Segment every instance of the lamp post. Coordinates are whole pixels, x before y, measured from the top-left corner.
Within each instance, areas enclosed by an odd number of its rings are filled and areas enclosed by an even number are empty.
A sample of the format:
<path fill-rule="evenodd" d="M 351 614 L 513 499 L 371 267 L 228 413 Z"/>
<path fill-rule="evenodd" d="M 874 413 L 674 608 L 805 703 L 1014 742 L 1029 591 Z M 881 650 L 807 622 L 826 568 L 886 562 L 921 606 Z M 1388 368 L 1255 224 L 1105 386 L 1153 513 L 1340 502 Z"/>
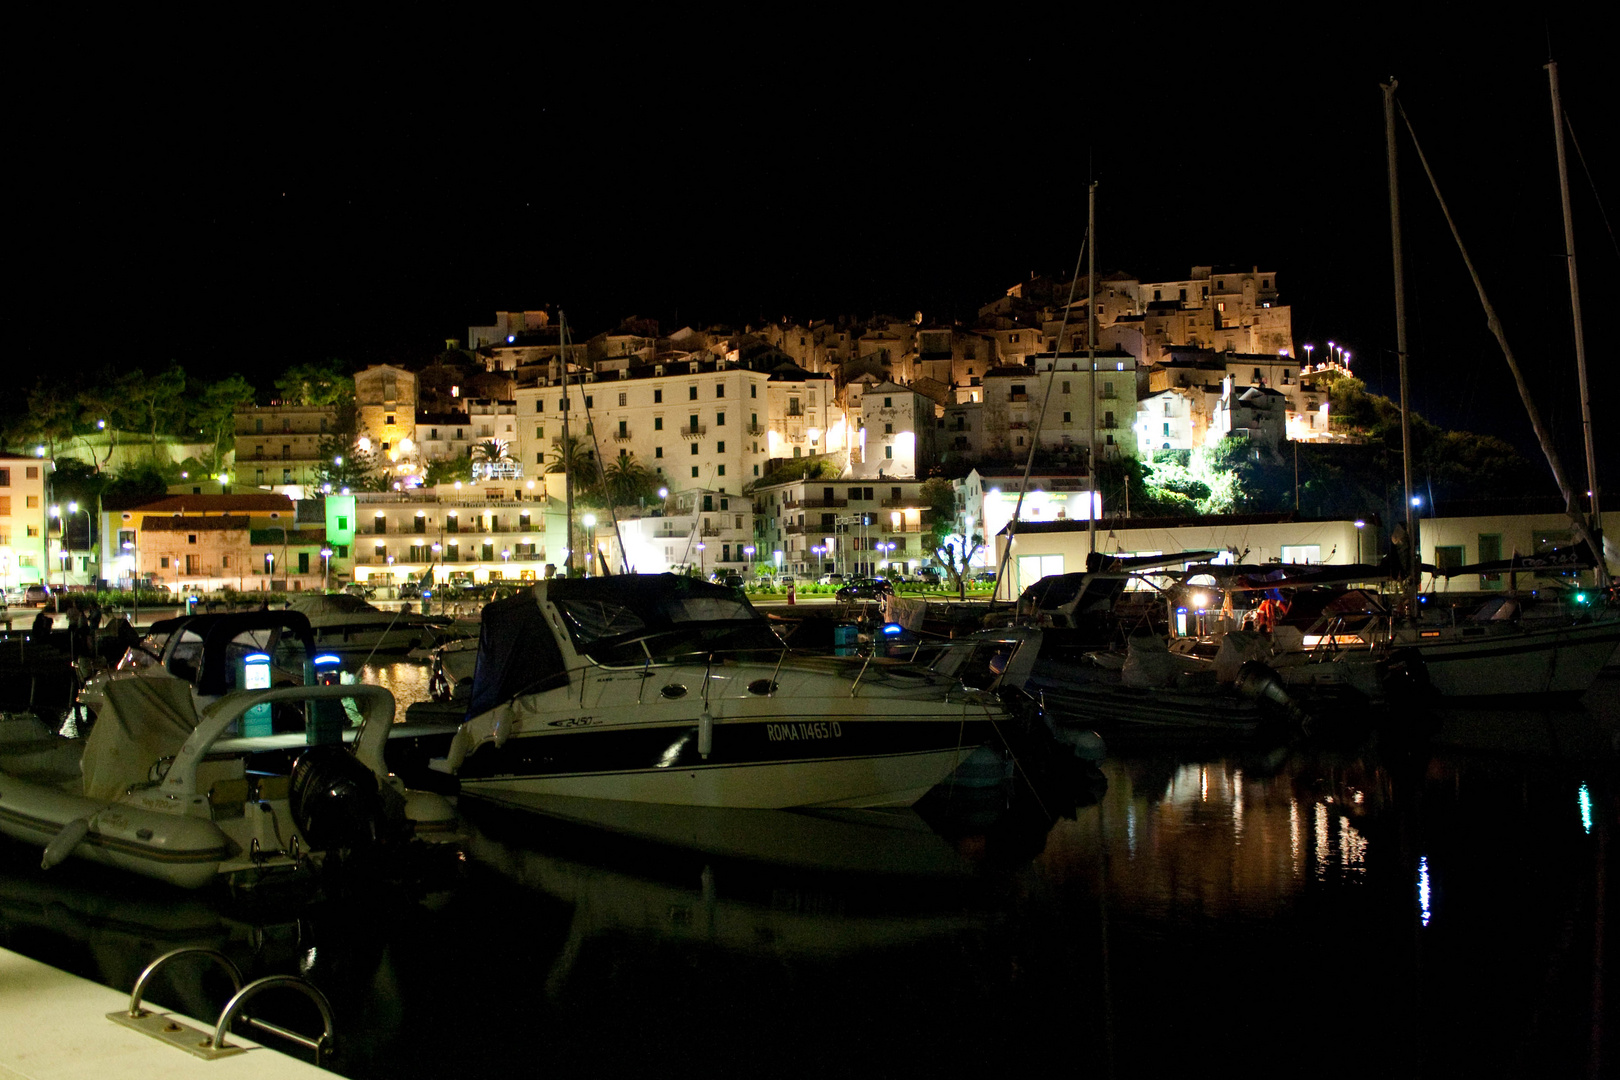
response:
<path fill-rule="evenodd" d="M 596 524 L 596 518 L 594 514 L 587 513 L 582 519 L 582 524 L 586 531 L 586 544 L 587 550 L 585 562 L 585 572 L 587 577 L 593 576 L 591 572 L 592 561 L 595 552 L 594 535 L 594 528 Z"/>
<path fill-rule="evenodd" d="M 122 549 L 130 553 L 131 563 L 131 584 L 133 600 L 131 625 L 137 624 L 139 616 L 139 597 L 140 575 L 137 541 L 127 541 L 122 544 Z"/>
<path fill-rule="evenodd" d="M 753 575 L 753 557 L 756 550 L 755 546 L 750 544 L 743 547 L 743 552 L 748 563 L 748 573 L 751 578 Z"/>
<path fill-rule="evenodd" d="M 704 553 L 706 549 L 706 544 L 700 541 L 695 546 L 699 554 L 700 566 L 700 579 L 706 579 L 706 566 L 704 558 Z"/>
<path fill-rule="evenodd" d="M 329 587 L 330 560 L 334 552 L 330 547 L 323 547 L 320 551 L 323 561 L 323 592 L 328 591 Z"/>
<path fill-rule="evenodd" d="M 1309 369 L 1311 362 L 1311 355 L 1314 349 L 1314 345 L 1306 342 L 1302 347 L 1306 355 L 1306 362 L 1305 367 Z"/>

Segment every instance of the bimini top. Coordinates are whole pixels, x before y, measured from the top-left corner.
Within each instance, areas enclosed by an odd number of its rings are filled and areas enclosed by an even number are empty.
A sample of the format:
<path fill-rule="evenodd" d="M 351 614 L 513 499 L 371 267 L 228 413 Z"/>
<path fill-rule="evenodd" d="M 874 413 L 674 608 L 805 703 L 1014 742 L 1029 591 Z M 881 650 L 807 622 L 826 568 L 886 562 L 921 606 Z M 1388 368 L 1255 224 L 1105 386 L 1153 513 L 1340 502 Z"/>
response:
<path fill-rule="evenodd" d="M 785 646 L 740 590 L 668 574 L 551 580 L 512 598 L 492 602 L 483 609 L 477 662 L 467 716 L 474 717 L 515 697 L 567 684 L 569 676 L 555 632 L 545 616 L 543 605 L 555 605 L 574 650 L 601 665 L 626 665 L 675 662 L 685 658 L 755 651 L 781 652 Z"/>

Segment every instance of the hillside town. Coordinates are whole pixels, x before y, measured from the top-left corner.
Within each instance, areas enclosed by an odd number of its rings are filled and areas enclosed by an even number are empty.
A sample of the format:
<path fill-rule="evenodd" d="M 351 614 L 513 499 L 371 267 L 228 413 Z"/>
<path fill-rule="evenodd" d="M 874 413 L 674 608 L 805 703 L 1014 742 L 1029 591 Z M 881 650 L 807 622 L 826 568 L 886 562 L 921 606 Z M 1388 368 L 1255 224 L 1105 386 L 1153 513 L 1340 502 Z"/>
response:
<path fill-rule="evenodd" d="M 249 386 L 221 412 L 213 446 L 121 433 L 85 406 L 46 444 L 13 443 L 0 477 L 0 552 L 9 591 L 40 583 L 127 588 L 140 581 L 176 592 L 290 592 L 355 585 L 392 596 L 407 583 L 529 582 L 562 573 L 679 572 L 732 579 L 866 577 L 990 580 L 1005 563 L 1006 590 L 1084 564 L 1088 551 L 1157 552 L 1212 544 L 1233 560 L 1303 562 L 1375 562 L 1388 546 L 1376 506 L 1336 522 L 1290 513 L 1178 522 L 1132 506 L 1123 468 L 1221 446 L 1273 462 L 1305 445 L 1357 440 L 1330 412 L 1331 383 L 1351 376 L 1352 352 L 1336 342 L 1298 343 L 1274 271 L 1196 266 L 1181 280 L 1147 282 L 1119 273 L 1071 282 L 1032 277 L 982 306 L 967 324 L 884 318 L 700 329 L 635 318 L 581 338 L 557 311 L 500 311 L 421 367 L 377 363 L 352 373 L 303 369 L 278 382 L 278 399 L 259 405 Z M 1538 515 L 1468 517 L 1427 529 L 1423 557 L 1453 566 L 1551 547 L 1569 538 L 1556 510 Z M 63 503 L 51 489 L 55 469 L 71 458 L 105 471 L 159 459 L 173 480 L 160 496 Z M 1005 559 L 1013 517 L 1029 525 L 1014 559 Z M 570 482 L 579 505 L 568 537 Z M 1196 526 L 1196 542 L 1164 532 Z"/>

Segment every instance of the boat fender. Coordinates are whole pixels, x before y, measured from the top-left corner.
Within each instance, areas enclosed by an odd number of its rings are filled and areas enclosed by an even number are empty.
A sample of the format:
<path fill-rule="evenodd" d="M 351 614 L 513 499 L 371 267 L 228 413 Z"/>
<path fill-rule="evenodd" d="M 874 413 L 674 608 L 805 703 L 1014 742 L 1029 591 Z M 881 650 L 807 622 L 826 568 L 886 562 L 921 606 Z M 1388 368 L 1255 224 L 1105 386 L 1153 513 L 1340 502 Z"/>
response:
<path fill-rule="evenodd" d="M 79 817 L 68 822 L 47 845 L 44 851 L 41 863 L 41 869 L 49 869 L 69 857 L 73 851 L 88 833 L 90 826 L 89 817 Z"/>
<path fill-rule="evenodd" d="M 712 751 L 713 729 L 713 717 L 706 708 L 701 714 L 699 720 L 698 743 L 698 750 L 701 757 L 707 759 Z"/>

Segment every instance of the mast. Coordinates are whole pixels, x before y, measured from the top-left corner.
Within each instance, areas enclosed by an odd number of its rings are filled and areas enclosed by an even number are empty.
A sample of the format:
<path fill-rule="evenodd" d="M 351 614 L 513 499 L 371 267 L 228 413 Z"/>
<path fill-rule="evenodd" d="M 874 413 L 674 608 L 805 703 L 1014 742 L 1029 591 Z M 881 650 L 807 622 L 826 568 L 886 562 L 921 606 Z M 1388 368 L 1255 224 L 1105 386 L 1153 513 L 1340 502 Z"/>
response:
<path fill-rule="evenodd" d="M 1096 378 L 1095 362 L 1097 317 L 1096 300 L 1097 286 L 1095 251 L 1096 181 L 1091 181 L 1088 191 L 1088 216 L 1087 239 L 1088 265 L 1088 366 L 1089 370 L 1088 393 L 1090 400 L 1090 422 L 1088 435 L 1087 484 L 1087 515 L 1089 552 L 1096 553 L 1095 517 L 1096 513 L 1095 479 L 1096 421 L 1097 401 L 1095 392 Z M 1056 363 L 1056 352 L 1054 352 L 1054 368 Z"/>
<path fill-rule="evenodd" d="M 1414 613 L 1420 570 L 1417 520 L 1413 503 L 1413 487 L 1408 372 L 1408 359 L 1403 256 L 1398 189 L 1397 153 L 1394 95 L 1398 82 L 1392 78 L 1383 85 L 1393 262 L 1401 430 L 1403 457 L 1403 482 L 1406 519 L 1408 567 L 1403 578 L 1403 591 L 1408 601 L 1409 615 Z"/>
<path fill-rule="evenodd" d="M 565 481 L 565 532 L 566 542 L 564 568 L 566 577 L 573 577 L 574 547 L 574 517 L 573 502 L 572 449 L 569 431 L 570 400 L 569 395 L 566 320 L 564 312 L 559 308 L 559 340 L 562 369 L 562 431 L 563 473 Z"/>
<path fill-rule="evenodd" d="M 1583 324 L 1576 261 L 1573 224 L 1563 132 L 1563 119 L 1556 62 L 1549 62 L 1545 67 L 1549 76 L 1566 251 L 1574 329 L 1574 341 L 1588 482 L 1588 520 L 1593 539 L 1600 546 L 1594 551 L 1598 586 L 1605 589 L 1610 581 L 1602 543 L 1602 527 L 1591 409 L 1584 346 Z"/>

